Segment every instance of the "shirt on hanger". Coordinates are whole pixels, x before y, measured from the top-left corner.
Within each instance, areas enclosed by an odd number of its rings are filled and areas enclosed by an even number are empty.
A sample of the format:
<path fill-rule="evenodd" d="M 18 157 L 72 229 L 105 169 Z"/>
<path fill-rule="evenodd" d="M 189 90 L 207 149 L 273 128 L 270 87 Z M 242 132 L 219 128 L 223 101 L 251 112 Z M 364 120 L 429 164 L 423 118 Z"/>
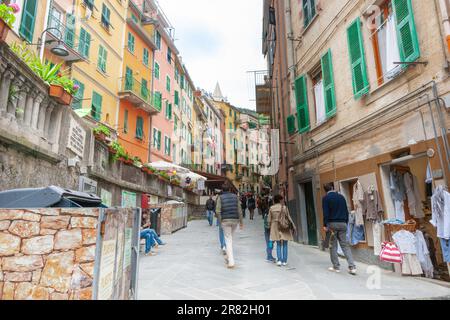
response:
<path fill-rule="evenodd" d="M 369 189 L 364 194 L 364 205 L 366 220 L 371 221 L 380 221 L 382 220 L 382 216 L 384 212 L 379 194 L 377 190 L 376 191 L 373 185 L 369 187 Z"/>
<path fill-rule="evenodd" d="M 410 232 L 405 230 L 402 230 L 395 233 L 392 238 L 393 238 L 399 249 L 402 254 L 417 254 L 416 241 L 414 234 Z"/>
<path fill-rule="evenodd" d="M 432 197 L 432 220 L 430 221 L 437 229 L 437 236 L 442 239 L 450 239 L 450 193 L 445 190 L 443 186 L 439 186 L 435 191 Z"/>

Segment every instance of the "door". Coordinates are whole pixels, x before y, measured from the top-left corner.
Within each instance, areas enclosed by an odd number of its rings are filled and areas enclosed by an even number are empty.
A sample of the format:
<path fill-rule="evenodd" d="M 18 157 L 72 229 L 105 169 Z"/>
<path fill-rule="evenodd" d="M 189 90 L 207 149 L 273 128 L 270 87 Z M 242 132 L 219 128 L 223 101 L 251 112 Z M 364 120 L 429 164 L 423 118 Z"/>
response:
<path fill-rule="evenodd" d="M 312 182 L 307 182 L 309 183 L 304 184 L 305 199 L 306 209 L 307 222 L 308 238 L 308 244 L 314 246 L 318 246 L 317 229 L 316 215 L 314 201 L 313 186 Z"/>

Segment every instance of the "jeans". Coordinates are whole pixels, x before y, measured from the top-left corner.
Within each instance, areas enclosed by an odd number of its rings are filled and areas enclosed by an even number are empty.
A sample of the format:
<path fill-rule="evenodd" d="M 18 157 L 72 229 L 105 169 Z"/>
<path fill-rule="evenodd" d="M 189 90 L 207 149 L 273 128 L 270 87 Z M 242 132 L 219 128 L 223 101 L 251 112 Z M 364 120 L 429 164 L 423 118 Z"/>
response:
<path fill-rule="evenodd" d="M 154 239 L 158 244 L 159 245 L 163 245 L 163 241 L 160 239 L 158 235 L 154 229 L 146 229 L 149 230 L 152 235 Z"/>
<path fill-rule="evenodd" d="M 272 255 L 273 249 L 273 241 L 270 240 L 270 229 L 264 228 L 265 230 L 266 251 L 267 255 L 267 260 L 274 260 L 273 253 Z"/>
<path fill-rule="evenodd" d="M 220 245 L 221 249 L 227 248 L 226 247 L 225 241 L 223 228 L 220 225 L 219 220 L 217 220 L 217 225 L 219 228 L 219 237 Z"/>
<path fill-rule="evenodd" d="M 151 231 L 153 230 L 151 229 L 145 229 L 140 232 L 140 237 L 141 239 L 145 239 L 145 252 L 146 254 L 150 252 L 152 247 L 155 246 L 156 242 L 154 235 Z"/>
<path fill-rule="evenodd" d="M 282 262 L 283 263 L 287 263 L 288 255 L 288 241 L 287 241 L 281 240 L 283 241 L 277 241 L 277 255 L 278 261 Z"/>
<path fill-rule="evenodd" d="M 331 222 L 328 227 L 333 233 L 331 240 L 330 257 L 334 268 L 339 270 L 340 266 L 338 252 L 337 253 L 338 247 L 338 241 L 347 260 L 349 268 L 355 268 L 356 266 L 354 262 L 350 246 L 346 238 L 347 230 L 347 224 L 344 222 Z"/>
<path fill-rule="evenodd" d="M 222 226 L 224 234 L 225 239 L 227 256 L 228 260 L 228 266 L 233 267 L 235 264 L 233 252 L 233 246 L 232 246 L 234 234 L 238 226 L 238 223 L 226 221 L 222 223 Z"/>
<path fill-rule="evenodd" d="M 210 210 L 207 210 L 207 218 L 210 226 L 214 225 L 213 224 L 214 211 Z"/>
<path fill-rule="evenodd" d="M 250 215 L 250 220 L 254 220 L 254 210 L 256 209 L 249 209 Z"/>

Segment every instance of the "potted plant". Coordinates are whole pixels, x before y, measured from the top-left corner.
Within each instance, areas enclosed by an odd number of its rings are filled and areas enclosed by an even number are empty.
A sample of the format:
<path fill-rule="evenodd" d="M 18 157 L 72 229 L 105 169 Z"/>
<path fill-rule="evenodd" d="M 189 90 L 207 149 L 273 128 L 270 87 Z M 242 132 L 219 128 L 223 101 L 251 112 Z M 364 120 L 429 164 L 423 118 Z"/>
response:
<path fill-rule="evenodd" d="M 133 161 L 133 165 L 136 167 L 141 168 L 142 164 L 142 160 L 138 157 L 136 156 L 132 159 Z"/>
<path fill-rule="evenodd" d="M 104 125 L 100 124 L 93 130 L 94 135 L 97 140 L 104 142 L 106 141 L 106 137 L 109 137 L 111 134 L 109 128 Z"/>
<path fill-rule="evenodd" d="M 115 141 L 108 145 L 108 149 L 111 154 L 115 156 L 116 155 L 117 155 L 119 151 L 123 150 L 123 148 L 119 142 Z"/>
<path fill-rule="evenodd" d="M 0 3 L 0 42 L 4 42 L 6 39 L 8 33 L 11 29 L 16 19 L 15 14 L 19 12 L 20 11 L 20 7 L 17 3 L 7 5 L 2 3 L 1 5 Z"/>
<path fill-rule="evenodd" d="M 159 171 L 158 176 L 159 174 L 158 178 L 162 181 L 170 182 L 168 181 L 170 181 L 170 177 L 168 173 L 164 171 Z"/>

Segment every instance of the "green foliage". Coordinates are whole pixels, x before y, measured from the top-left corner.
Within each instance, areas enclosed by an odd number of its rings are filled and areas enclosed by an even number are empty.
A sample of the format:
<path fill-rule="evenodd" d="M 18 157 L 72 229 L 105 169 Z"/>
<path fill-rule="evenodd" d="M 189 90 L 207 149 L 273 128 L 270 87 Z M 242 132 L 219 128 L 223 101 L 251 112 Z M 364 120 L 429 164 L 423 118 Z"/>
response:
<path fill-rule="evenodd" d="M 110 129 L 104 125 L 102 124 L 100 124 L 93 130 L 94 134 L 99 134 L 103 133 L 105 136 L 109 137 L 111 134 Z"/>
<path fill-rule="evenodd" d="M 11 29 L 16 19 L 13 8 L 4 4 L 0 4 L 0 19 L 4 21 Z"/>

